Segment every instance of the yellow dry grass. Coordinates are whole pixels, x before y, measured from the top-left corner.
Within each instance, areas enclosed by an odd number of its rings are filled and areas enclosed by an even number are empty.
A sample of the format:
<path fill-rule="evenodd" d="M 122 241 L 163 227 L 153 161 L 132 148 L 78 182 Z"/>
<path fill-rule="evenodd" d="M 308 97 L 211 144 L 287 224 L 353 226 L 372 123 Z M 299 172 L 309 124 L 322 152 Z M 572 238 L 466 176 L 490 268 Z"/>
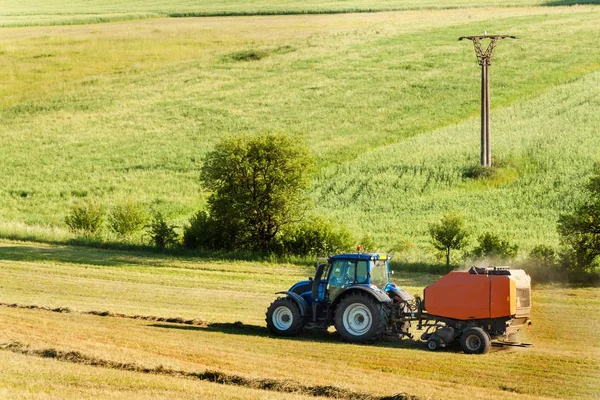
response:
<path fill-rule="evenodd" d="M 535 343 L 533 348 L 496 350 L 485 356 L 468 356 L 455 351 L 429 352 L 417 344 L 388 339 L 377 345 L 354 345 L 343 343 L 332 333 L 309 333 L 293 339 L 276 339 L 266 334 L 263 321 L 265 309 L 277 290 L 284 290 L 294 281 L 306 275 L 309 271 L 290 265 L 281 266 L 257 263 L 206 262 L 168 257 L 137 256 L 127 253 L 3 241 L 0 251 L 1 302 L 70 307 L 81 310 L 97 310 L 208 319 L 213 325 L 204 327 L 67 313 L 0 307 L 0 343 L 20 342 L 38 349 L 52 348 L 65 351 L 77 351 L 89 356 L 119 362 L 132 362 L 149 367 L 163 366 L 195 373 L 209 369 L 253 379 L 287 380 L 304 385 L 331 385 L 354 391 L 382 395 L 406 392 L 426 398 L 524 398 L 547 397 L 592 398 L 600 391 L 600 341 L 595 334 L 600 328 L 600 291 L 595 288 L 567 288 L 547 286 L 534 288 L 534 324 L 520 339 Z M 412 291 L 418 291 L 437 277 L 417 274 L 399 274 L 398 283 Z M 75 371 L 84 366 L 64 366 Z M 230 324 L 236 320 L 243 322 L 244 326 Z M 90 254 L 87 261 L 82 257 L 87 250 Z M 24 380 L 24 391 L 32 383 Z"/>
<path fill-rule="evenodd" d="M 40 359 L 18 354 L 3 353 L 0 362 L 2 369 L 0 376 L 0 399 L 54 399 L 58 400 L 69 399 L 120 399 L 124 400 L 139 399 L 200 399 L 214 400 L 227 398 L 233 400 L 261 399 L 280 400 L 304 400 L 317 398 L 293 394 L 273 393 L 240 387 L 231 387 L 218 384 L 166 376 L 140 374 L 132 372 L 98 368 L 82 365 L 74 365 L 49 359 Z"/>

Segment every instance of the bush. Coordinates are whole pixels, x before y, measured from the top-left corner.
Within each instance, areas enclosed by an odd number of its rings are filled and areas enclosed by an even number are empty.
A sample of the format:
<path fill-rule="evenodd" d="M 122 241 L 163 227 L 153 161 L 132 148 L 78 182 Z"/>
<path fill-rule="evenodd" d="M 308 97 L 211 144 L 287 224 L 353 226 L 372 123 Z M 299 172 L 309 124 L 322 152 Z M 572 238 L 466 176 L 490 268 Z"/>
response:
<path fill-rule="evenodd" d="M 560 273 L 558 266 L 559 266 L 559 258 L 556 252 L 553 248 L 546 245 L 538 245 L 532 249 L 526 259 L 518 263 L 518 267 L 526 270 L 534 282 L 565 281 L 566 277 L 564 273 Z"/>
<path fill-rule="evenodd" d="M 65 221 L 70 231 L 76 234 L 81 234 L 85 236 L 94 236 L 100 233 L 105 215 L 103 207 L 97 203 L 93 202 L 86 202 L 73 205 L 69 214 L 66 216 Z"/>
<path fill-rule="evenodd" d="M 399 237 L 397 239 L 387 253 L 392 253 L 395 255 L 402 256 L 406 257 L 411 251 L 411 250 L 415 248 L 415 243 L 411 240 L 404 237 Z"/>
<path fill-rule="evenodd" d="M 211 219 L 208 213 L 204 211 L 199 211 L 189 219 L 189 225 L 184 226 L 183 239 L 183 244 L 185 248 L 192 249 L 227 249 L 227 244 L 231 242 L 226 237 L 227 229 L 222 227 L 220 230 L 218 224 L 215 220 Z"/>
<path fill-rule="evenodd" d="M 333 224 L 321 218 L 312 218 L 295 225 L 283 233 L 281 243 L 281 252 L 289 255 L 306 256 L 325 256 L 343 252 L 350 251 L 354 244 L 354 239 L 348 230 L 344 227 L 340 227 L 336 228 Z"/>
<path fill-rule="evenodd" d="M 560 253 L 558 263 L 558 269 L 561 277 L 565 280 L 573 283 L 588 284 L 598 284 L 600 281 L 600 265 L 597 265 L 598 261 L 595 261 L 596 265 L 592 264 L 593 265 L 582 264 L 582 261 L 576 249 L 567 247 Z"/>
<path fill-rule="evenodd" d="M 557 228 L 563 243 L 570 250 L 569 263 L 563 264 L 564 269 L 572 273 L 576 273 L 584 277 L 586 273 L 594 273 L 600 266 L 600 162 L 596 167 L 595 171 L 586 188 L 586 199 L 570 214 L 562 215 L 559 219 Z"/>
<path fill-rule="evenodd" d="M 495 167 L 486 167 L 479 165 L 474 165 L 476 166 L 471 166 L 465 169 L 462 174 L 462 178 L 473 179 L 491 179 L 496 177 L 497 171 Z"/>
<path fill-rule="evenodd" d="M 131 201 L 126 201 L 114 207 L 111 211 L 108 217 L 109 227 L 113 232 L 122 237 L 128 237 L 143 228 L 148 219 L 147 213 L 141 204 Z"/>
<path fill-rule="evenodd" d="M 552 247 L 545 245 L 538 245 L 531 250 L 529 254 L 528 259 L 532 264 L 540 267 L 553 268 L 557 266 L 558 259 L 555 251 Z"/>
<path fill-rule="evenodd" d="M 369 234 L 367 234 L 362 237 L 359 243 L 361 247 L 361 251 L 365 253 L 373 253 L 379 251 L 379 249 L 375 242 L 374 238 Z"/>
<path fill-rule="evenodd" d="M 152 244 L 157 247 L 163 249 L 167 247 L 171 247 L 177 245 L 179 236 L 175 231 L 176 226 L 168 224 L 161 213 L 155 214 L 151 223 L 147 226 L 151 240 Z"/>
<path fill-rule="evenodd" d="M 488 258 L 495 262 L 502 261 L 509 261 L 514 259 L 518 252 L 518 246 L 509 242 L 490 232 L 486 232 L 478 238 L 478 245 L 472 252 L 472 256 L 479 259 Z"/>

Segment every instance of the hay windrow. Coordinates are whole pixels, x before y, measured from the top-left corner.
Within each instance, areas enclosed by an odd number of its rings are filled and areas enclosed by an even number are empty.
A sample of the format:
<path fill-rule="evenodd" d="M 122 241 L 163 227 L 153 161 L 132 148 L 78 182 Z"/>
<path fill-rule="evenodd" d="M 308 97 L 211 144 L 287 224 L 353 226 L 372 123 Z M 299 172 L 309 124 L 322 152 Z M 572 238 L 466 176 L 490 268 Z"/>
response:
<path fill-rule="evenodd" d="M 210 324 L 206 321 L 199 319 L 188 319 L 180 317 L 165 317 L 146 315 L 131 315 L 120 313 L 116 313 L 109 311 L 78 311 L 65 307 L 58 307 L 54 308 L 35 305 L 26 305 L 14 303 L 8 303 L 0 302 L 0 306 L 11 308 L 38 310 L 60 313 L 69 313 L 98 316 L 103 317 L 110 317 L 121 318 L 159 322 L 175 323 L 180 324 L 191 325 L 203 327 L 208 327 Z"/>
<path fill-rule="evenodd" d="M 34 349 L 27 345 L 17 342 L 0 344 L 0 350 L 8 351 L 19 354 L 44 358 L 54 359 L 58 361 L 140 373 L 161 375 L 193 379 L 220 384 L 270 391 L 301 394 L 306 395 L 332 398 L 346 400 L 418 400 L 419 398 L 410 394 L 402 393 L 381 397 L 333 386 L 319 385 L 303 385 L 290 380 L 266 379 L 253 379 L 212 370 L 206 370 L 202 372 L 195 372 L 171 369 L 160 365 L 156 367 L 147 367 L 134 363 L 122 363 L 86 355 L 78 351 L 63 351 L 52 348 L 40 349 Z"/>

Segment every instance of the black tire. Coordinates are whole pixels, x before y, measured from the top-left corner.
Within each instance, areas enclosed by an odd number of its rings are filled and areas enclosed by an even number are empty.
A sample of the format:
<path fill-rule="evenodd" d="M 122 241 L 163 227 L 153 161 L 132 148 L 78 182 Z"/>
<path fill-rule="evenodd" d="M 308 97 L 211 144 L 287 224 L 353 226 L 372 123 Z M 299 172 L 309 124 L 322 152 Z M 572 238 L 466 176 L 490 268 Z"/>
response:
<path fill-rule="evenodd" d="M 491 345 L 491 341 L 489 336 L 482 328 L 478 327 L 473 327 L 465 330 L 461 336 L 460 342 L 462 350 L 467 354 L 483 354 L 487 353 Z"/>
<path fill-rule="evenodd" d="M 430 338 L 427 342 L 427 348 L 431 351 L 436 351 L 440 349 L 441 345 L 440 346 L 440 341 L 436 338 Z"/>
<path fill-rule="evenodd" d="M 385 330 L 387 321 L 385 311 L 382 304 L 367 293 L 352 293 L 342 299 L 335 311 L 335 325 L 337 332 L 341 335 L 343 339 L 352 342 L 359 342 L 363 343 L 376 341 L 382 336 Z"/>
<path fill-rule="evenodd" d="M 287 296 L 286 298 L 279 298 L 272 303 L 269 307 L 266 314 L 266 319 L 267 327 L 272 334 L 278 336 L 294 336 L 301 332 L 304 326 L 304 320 L 301 315 L 300 310 L 296 302 Z"/>

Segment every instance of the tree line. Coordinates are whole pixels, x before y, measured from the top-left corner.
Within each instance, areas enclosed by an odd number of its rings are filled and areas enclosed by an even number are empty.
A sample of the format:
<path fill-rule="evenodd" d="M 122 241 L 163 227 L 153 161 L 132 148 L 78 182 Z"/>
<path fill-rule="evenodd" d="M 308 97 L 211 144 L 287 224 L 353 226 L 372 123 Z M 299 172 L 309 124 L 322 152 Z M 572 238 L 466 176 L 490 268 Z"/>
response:
<path fill-rule="evenodd" d="M 284 134 L 264 134 L 223 139 L 205 156 L 200 181 L 202 188 L 210 192 L 206 209 L 195 213 L 183 228 L 183 235 L 159 213 L 151 215 L 139 204 L 133 201 L 123 201 L 107 212 L 103 207 L 91 202 L 74 205 L 65 221 L 70 230 L 79 235 L 90 237 L 98 234 L 106 224 L 116 237 L 125 241 L 137 232 L 144 230 L 150 244 L 160 248 L 181 246 L 190 249 L 232 252 L 247 252 L 265 255 L 319 256 L 352 250 L 357 242 L 346 227 L 316 215 L 308 197 L 314 165 L 313 157 L 307 147 L 296 139 Z M 556 224 L 561 238 L 561 247 L 559 251 L 542 244 L 533 249 L 526 260 L 534 268 L 560 271 L 573 280 L 584 280 L 596 274 L 600 261 L 600 163 L 585 189 L 585 201 L 575 207 L 572 213 L 562 215 Z M 471 236 L 463 217 L 457 213 L 448 213 L 428 227 L 432 245 L 443 254 L 447 268 L 451 269 L 453 254 L 460 250 L 470 259 L 486 258 L 491 262 L 511 261 L 517 256 L 518 246 L 490 232 L 480 235 L 474 248 L 466 252 Z M 365 250 L 379 250 L 368 235 L 361 240 Z"/>

